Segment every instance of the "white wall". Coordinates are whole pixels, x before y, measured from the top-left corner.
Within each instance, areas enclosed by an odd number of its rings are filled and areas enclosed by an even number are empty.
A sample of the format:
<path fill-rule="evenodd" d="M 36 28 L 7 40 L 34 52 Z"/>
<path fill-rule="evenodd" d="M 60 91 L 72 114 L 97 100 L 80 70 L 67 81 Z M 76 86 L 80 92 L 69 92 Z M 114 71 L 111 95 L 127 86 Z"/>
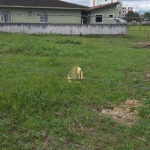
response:
<path fill-rule="evenodd" d="M 127 25 L 125 24 L 103 24 L 99 25 L 95 24 L 84 25 L 74 24 L 51 24 L 41 23 L 43 24 L 35 23 L 36 24 L 29 23 L 1 23 L 0 26 L 0 31 L 5 32 L 14 33 L 18 33 L 37 34 L 54 34 L 73 35 L 81 35 L 79 34 L 86 35 L 107 35 L 125 35 L 127 31 Z"/>

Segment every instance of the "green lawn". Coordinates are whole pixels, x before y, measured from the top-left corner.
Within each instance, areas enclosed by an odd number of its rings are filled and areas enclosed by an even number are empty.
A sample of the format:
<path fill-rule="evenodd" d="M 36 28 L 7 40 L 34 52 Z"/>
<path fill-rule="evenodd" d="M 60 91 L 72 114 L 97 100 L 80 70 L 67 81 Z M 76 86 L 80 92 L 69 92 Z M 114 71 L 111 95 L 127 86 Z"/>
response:
<path fill-rule="evenodd" d="M 85 36 L 74 36 L 48 35 L 38 35 L 16 34 L 0 33 L 0 149 L 5 150 L 50 150 L 113 150 L 150 150 L 150 86 L 150 47 L 145 44 L 142 45 L 138 42 L 150 42 L 148 35 L 149 27 L 141 27 L 136 31 L 132 30 L 130 27 L 126 36 Z M 110 108 L 127 100 L 130 99 L 140 100 L 143 105 L 138 111 L 139 120 L 134 125 L 130 126 L 116 122 L 109 117 L 104 115 L 100 115 L 101 110 L 105 108 Z M 85 80 L 68 83 L 67 76 L 72 67 L 77 65 L 82 68 Z M 136 29 L 138 27 L 131 27 Z"/>

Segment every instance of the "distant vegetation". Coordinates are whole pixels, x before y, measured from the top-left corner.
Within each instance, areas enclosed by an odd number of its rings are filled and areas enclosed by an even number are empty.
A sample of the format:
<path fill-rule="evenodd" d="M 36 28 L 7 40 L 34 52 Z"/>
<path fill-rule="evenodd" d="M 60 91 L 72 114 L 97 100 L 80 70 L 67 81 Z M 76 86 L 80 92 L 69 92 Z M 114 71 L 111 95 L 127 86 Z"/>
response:
<path fill-rule="evenodd" d="M 130 11 L 126 14 L 125 18 L 126 17 L 127 22 L 133 22 L 131 21 L 141 22 L 147 20 L 145 21 L 150 21 L 150 12 L 146 12 L 142 15 L 139 14 L 139 13 L 131 11 Z"/>
<path fill-rule="evenodd" d="M 125 17 L 126 17 L 128 23 L 129 22 L 136 21 L 137 22 L 141 22 L 140 15 L 139 13 L 136 13 L 132 11 L 128 11 L 128 12 Z"/>
<path fill-rule="evenodd" d="M 150 12 L 145 12 L 143 16 L 145 16 L 143 17 L 150 21 Z"/>

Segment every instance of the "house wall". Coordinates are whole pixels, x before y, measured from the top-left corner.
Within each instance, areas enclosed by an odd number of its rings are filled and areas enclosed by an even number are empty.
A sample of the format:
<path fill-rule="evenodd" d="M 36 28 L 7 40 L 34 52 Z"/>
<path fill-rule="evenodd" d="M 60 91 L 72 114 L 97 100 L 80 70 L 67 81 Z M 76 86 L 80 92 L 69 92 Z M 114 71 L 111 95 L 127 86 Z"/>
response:
<path fill-rule="evenodd" d="M 22 8 L 0 8 L 0 14 L 3 11 L 9 11 L 12 15 L 12 23 L 40 23 L 40 18 L 39 14 L 42 12 L 47 12 L 49 16 L 48 17 L 48 23 L 75 23 L 80 24 L 81 22 L 81 10 L 77 10 L 71 9 L 72 10 L 66 9 L 40 9 Z M 28 11 L 32 11 L 33 14 L 30 18 L 27 14 Z M 78 15 L 76 16 L 70 16 L 68 15 Z M 67 15 L 69 16 L 66 16 Z"/>
<path fill-rule="evenodd" d="M 110 6 L 108 7 L 103 8 L 94 10 L 91 11 L 91 16 L 93 16 L 89 19 L 89 23 L 92 24 L 98 24 L 100 23 L 96 23 L 95 20 L 95 15 L 103 15 L 103 22 L 101 23 L 116 23 L 116 21 L 112 18 L 107 18 L 109 14 L 113 14 L 115 18 L 116 15 L 117 17 L 117 10 L 116 6 Z"/>
<path fill-rule="evenodd" d="M 54 34 L 73 35 L 81 35 L 79 34 L 86 35 L 107 35 L 125 35 L 127 31 L 127 25 L 125 24 L 90 24 L 86 25 L 78 24 L 49 24 L 45 23 L 41 24 L 37 23 L 0 23 L 0 31 L 5 32 L 14 33 L 18 33 L 37 34 Z"/>

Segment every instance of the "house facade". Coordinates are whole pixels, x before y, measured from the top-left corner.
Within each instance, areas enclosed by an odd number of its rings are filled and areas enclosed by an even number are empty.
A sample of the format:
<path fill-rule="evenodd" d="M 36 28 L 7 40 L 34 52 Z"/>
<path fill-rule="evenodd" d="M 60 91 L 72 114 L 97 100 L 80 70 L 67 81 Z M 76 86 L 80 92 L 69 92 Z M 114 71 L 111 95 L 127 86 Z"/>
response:
<path fill-rule="evenodd" d="M 88 8 L 85 6 L 79 5 L 71 3 L 69 3 L 57 0 L 24 0 L 0 0 L 0 22 L 17 23 L 79 23 L 80 25 L 81 21 L 81 12 L 86 10 Z"/>
<path fill-rule="evenodd" d="M 90 24 L 111 23 L 116 23 L 114 19 L 113 18 L 117 16 L 117 8 L 118 2 L 113 3 L 104 5 L 100 5 L 92 7 L 83 6 L 58 0 L 25 0 L 27 1 L 21 0 L 0 0 L 0 22 L 3 23 L 40 23 L 61 24 Z"/>
<path fill-rule="evenodd" d="M 99 24 L 103 23 L 112 24 L 116 23 L 115 19 L 114 19 L 117 15 L 117 10 L 116 6 L 118 5 L 117 1 L 116 3 L 112 3 L 104 5 L 97 5 L 99 6 L 92 7 L 88 9 L 89 12 L 92 17 L 90 17 L 89 22 L 91 24 Z"/>
<path fill-rule="evenodd" d="M 71 9 L 73 10 L 65 9 L 58 9 L 40 8 L 9 8 L 3 7 L 5 8 L 0 8 L 1 15 L 0 20 L 0 22 L 15 23 L 73 23 L 71 24 L 75 23 L 80 24 L 81 22 L 81 10 Z"/>
<path fill-rule="evenodd" d="M 134 11 L 132 12 L 138 13 L 138 7 L 136 6 L 127 5 L 123 5 L 122 8 L 122 9 L 121 13 L 122 17 L 126 17 L 124 16 L 130 11 Z"/>

